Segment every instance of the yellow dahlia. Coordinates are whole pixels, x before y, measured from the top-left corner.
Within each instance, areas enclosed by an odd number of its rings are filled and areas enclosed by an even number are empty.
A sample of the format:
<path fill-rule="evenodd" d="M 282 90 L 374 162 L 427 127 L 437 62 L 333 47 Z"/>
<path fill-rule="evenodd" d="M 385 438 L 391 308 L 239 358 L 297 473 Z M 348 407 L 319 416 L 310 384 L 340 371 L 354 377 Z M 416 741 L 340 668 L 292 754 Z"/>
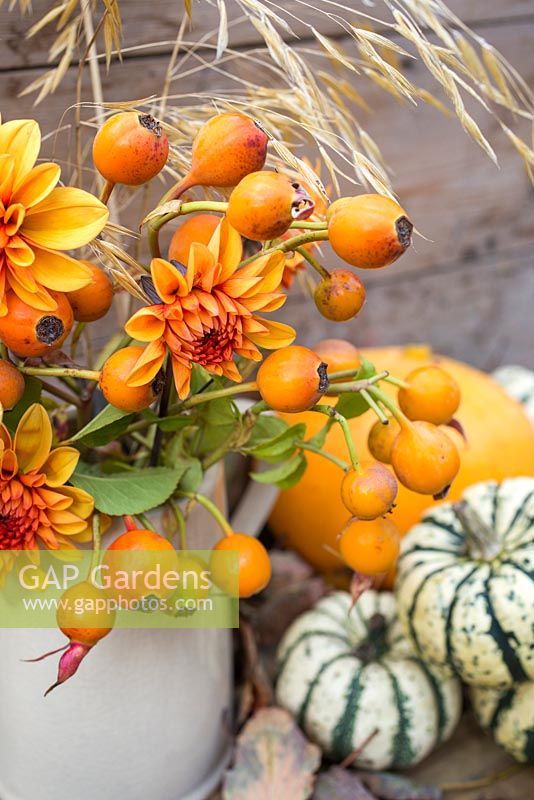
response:
<path fill-rule="evenodd" d="M 79 454 L 75 448 L 63 446 L 52 449 L 52 427 L 44 407 L 35 403 L 22 416 L 13 439 L 5 426 L 0 423 L 0 550 L 37 550 L 40 544 L 51 550 L 74 548 L 73 541 L 87 541 L 92 537 L 88 520 L 93 511 L 94 505 L 93 498 L 83 490 L 65 485 L 72 475 L 78 462 Z"/>
<path fill-rule="evenodd" d="M 170 353 L 177 392 L 182 399 L 189 395 L 192 364 L 199 364 L 212 374 L 223 376 L 238 382 L 241 377 L 234 361 L 234 354 L 258 362 L 262 357 L 258 348 L 275 349 L 289 345 L 295 339 L 295 332 L 290 326 L 255 315 L 257 311 L 270 312 L 279 308 L 287 299 L 279 289 L 286 260 L 281 252 L 263 256 L 238 269 L 242 255 L 241 237 L 223 219 L 207 245 L 194 242 L 190 247 L 187 267 L 158 258 L 151 262 L 151 271 L 155 303 L 136 312 L 126 324 L 125 331 L 134 339 L 149 343 L 130 375 L 128 386 L 141 386 L 152 381 Z"/>
<path fill-rule="evenodd" d="M 47 290 L 67 292 L 82 288 L 90 282 L 91 273 L 82 263 L 61 252 L 85 245 L 101 232 L 108 219 L 108 210 L 97 198 L 82 190 L 71 187 L 56 187 L 60 177 L 60 167 L 52 163 L 35 164 L 40 150 L 41 136 L 38 124 L 32 120 L 14 120 L 0 125 L 0 316 L 5 316 L 7 309 L 5 301 L 6 291 L 10 288 L 26 303 L 34 308 L 47 311 L 55 310 L 57 304 Z"/>

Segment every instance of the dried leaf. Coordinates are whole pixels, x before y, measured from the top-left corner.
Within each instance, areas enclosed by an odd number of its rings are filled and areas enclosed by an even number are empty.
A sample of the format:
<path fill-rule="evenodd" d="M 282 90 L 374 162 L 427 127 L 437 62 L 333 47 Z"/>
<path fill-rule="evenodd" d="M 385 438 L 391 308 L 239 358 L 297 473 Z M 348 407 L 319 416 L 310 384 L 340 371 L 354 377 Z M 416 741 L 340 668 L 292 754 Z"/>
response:
<path fill-rule="evenodd" d="M 381 800 L 442 800 L 443 794 L 439 788 L 432 786 L 419 784 L 406 777 L 387 772 L 377 773 L 359 771 L 357 775 L 371 792 L 372 792 Z"/>
<path fill-rule="evenodd" d="M 319 766 L 321 757 L 320 750 L 316 745 L 309 743 L 299 729 L 289 713 L 279 708 L 261 709 L 247 724 L 237 739 L 236 756 L 233 768 L 227 772 L 224 781 L 223 800 L 280 800 L 287 797 L 293 800 L 306 800 L 312 793 L 314 774 Z"/>
<path fill-rule="evenodd" d="M 361 780 L 355 772 L 337 767 L 332 767 L 326 772 L 319 775 L 317 779 L 313 796 L 313 800 L 376 800 L 376 797 L 367 790 Z"/>

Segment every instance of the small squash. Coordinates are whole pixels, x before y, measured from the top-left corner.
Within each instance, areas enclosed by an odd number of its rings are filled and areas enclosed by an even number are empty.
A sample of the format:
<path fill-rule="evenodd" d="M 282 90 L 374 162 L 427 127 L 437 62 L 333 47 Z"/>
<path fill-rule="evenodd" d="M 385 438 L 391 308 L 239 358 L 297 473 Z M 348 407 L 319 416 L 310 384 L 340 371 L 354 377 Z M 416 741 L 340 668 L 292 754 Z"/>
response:
<path fill-rule="evenodd" d="M 440 679 L 416 657 L 410 644 L 403 634 L 396 612 L 395 598 L 391 593 L 369 590 L 362 595 L 354 606 L 348 592 L 337 592 L 321 600 L 315 607 L 298 618 L 287 631 L 278 651 L 279 670 L 276 690 L 277 702 L 291 712 L 309 737 L 318 743 L 331 758 L 340 761 L 368 740 L 353 764 L 366 770 L 409 767 L 419 762 L 452 733 L 461 714 L 461 692 L 459 682 L 453 678 Z"/>
<path fill-rule="evenodd" d="M 534 682 L 529 681 L 504 690 L 497 690 L 486 687 L 472 687 L 470 694 L 475 714 L 481 726 L 493 735 L 495 741 L 507 751 L 516 761 L 534 763 Z"/>
<path fill-rule="evenodd" d="M 499 483 L 489 480 L 466 489 L 461 503 L 441 505 L 425 515 L 402 541 L 396 588 L 400 618 L 419 655 L 429 664 L 442 669 L 448 674 L 455 673 L 470 685 L 506 688 L 516 682 L 534 680 L 534 478 L 512 478 Z"/>
<path fill-rule="evenodd" d="M 522 404 L 527 415 L 534 422 L 534 371 L 519 365 L 508 365 L 499 368 L 492 373 L 492 377 L 502 386 L 509 395 L 517 400 Z"/>

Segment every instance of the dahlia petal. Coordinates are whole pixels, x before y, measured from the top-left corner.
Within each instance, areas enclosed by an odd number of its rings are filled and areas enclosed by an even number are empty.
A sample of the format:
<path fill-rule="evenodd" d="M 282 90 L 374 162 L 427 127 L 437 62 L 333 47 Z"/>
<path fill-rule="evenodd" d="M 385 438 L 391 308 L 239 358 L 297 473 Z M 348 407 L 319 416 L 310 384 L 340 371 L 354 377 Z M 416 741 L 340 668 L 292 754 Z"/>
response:
<path fill-rule="evenodd" d="M 40 488 L 36 490 L 38 495 L 44 502 L 48 508 L 56 510 L 65 510 L 72 507 L 73 500 L 62 493 L 54 492 L 44 488 Z"/>
<path fill-rule="evenodd" d="M 92 496 L 84 490 L 70 486 L 64 486 L 60 489 L 62 494 L 72 499 L 72 504 L 70 507 L 70 511 L 74 514 L 86 520 L 93 512 L 94 508 L 94 500 Z"/>
<path fill-rule="evenodd" d="M 172 358 L 173 375 L 175 384 L 179 399 L 185 399 L 189 395 L 191 375 L 191 366 L 186 366 L 177 359 Z"/>
<path fill-rule="evenodd" d="M 270 312 L 275 311 L 285 304 L 287 297 L 285 294 L 260 294 L 250 298 L 245 298 L 246 306 L 251 313 L 257 311 Z"/>
<path fill-rule="evenodd" d="M 262 266 L 262 279 L 258 286 L 255 288 L 255 292 L 269 293 L 278 289 L 281 283 L 285 266 L 285 258 L 282 253 L 278 252 L 257 260 L 264 263 Z"/>
<path fill-rule="evenodd" d="M 14 439 L 14 450 L 16 454 L 19 466 L 19 471 L 23 473 L 39 469 L 45 462 L 49 454 L 52 442 L 52 427 L 45 409 L 40 404 L 33 404 L 26 411 L 19 422 Z"/>
<path fill-rule="evenodd" d="M 242 381 L 242 377 L 236 365 L 233 361 L 225 361 L 221 363 L 221 366 L 224 376 L 233 381 L 238 383 Z"/>
<path fill-rule="evenodd" d="M 216 258 L 205 245 L 198 243 L 192 243 L 190 249 L 189 254 L 188 267 L 186 275 L 187 284 L 190 291 L 194 283 L 200 283 L 204 275 L 213 271 L 217 263 Z M 203 288 L 208 289 L 204 285 Z"/>
<path fill-rule="evenodd" d="M 69 536 L 75 534 L 79 534 L 85 531 L 87 524 L 85 520 L 82 520 L 70 511 L 61 511 L 49 510 L 47 515 L 52 527 L 57 533 Z"/>
<path fill-rule="evenodd" d="M 58 447 L 51 451 L 47 459 L 41 468 L 42 471 L 46 477 L 46 485 L 52 488 L 56 488 L 65 484 L 71 477 L 78 463 L 80 455 L 79 451 L 74 448 L 68 447 Z"/>
<path fill-rule="evenodd" d="M 35 120 L 13 120 L 0 125 L 0 153 L 6 153 L 12 155 L 14 159 L 14 171 L 13 182 L 15 190 L 34 165 L 39 153 L 41 142 L 41 136 L 39 126 Z"/>
<path fill-rule="evenodd" d="M 51 163 L 43 163 L 30 170 L 13 194 L 11 203 L 21 203 L 27 209 L 31 208 L 36 205 L 49 195 L 59 181 L 61 171 L 58 165 Z"/>
<path fill-rule="evenodd" d="M 15 452 L 11 449 L 5 449 L 0 455 L 0 477 L 4 480 L 9 480 L 15 476 L 18 472 L 18 461 Z"/>
<path fill-rule="evenodd" d="M 150 342 L 137 361 L 128 378 L 127 385 L 131 387 L 140 387 L 152 382 L 164 363 L 166 352 L 166 347 L 162 340 Z"/>
<path fill-rule="evenodd" d="M 8 154 L 0 154 L 0 202 L 7 203 L 11 197 L 12 193 L 14 171 L 15 167 L 15 161 L 12 155 Z"/>
<path fill-rule="evenodd" d="M 165 322 L 163 318 L 163 312 L 160 306 L 155 305 L 142 308 L 133 315 L 125 325 L 125 330 L 128 335 L 136 340 L 144 342 L 151 342 L 161 338 L 165 330 Z"/>
<path fill-rule="evenodd" d="M 2 423 L 0 423 L 0 445 L 0 449 L 4 449 L 1 446 L 2 445 L 7 449 L 12 449 L 12 440 L 9 431 L 6 426 Z"/>
<path fill-rule="evenodd" d="M 221 223 L 220 244 L 218 259 L 221 269 L 219 281 L 223 282 L 229 278 L 235 271 L 242 258 L 243 252 L 243 246 L 241 236 L 229 223 L 225 217 Z"/>
<path fill-rule="evenodd" d="M 79 247 L 88 243 L 100 233 L 107 222 L 109 215 L 107 207 L 91 194 L 75 187 L 57 187 L 45 199 L 29 210 L 22 228 L 25 238 L 36 244 L 50 249 L 67 250 Z"/>
<path fill-rule="evenodd" d="M 242 296 L 246 296 L 247 291 L 254 295 L 257 286 L 263 281 L 260 277 L 249 278 L 233 277 L 220 286 L 221 290 L 227 295 L 233 298 L 237 298 Z"/>
<path fill-rule="evenodd" d="M 73 534 L 70 538 L 69 545 L 74 548 L 77 546 L 74 543 L 82 544 L 91 542 L 93 538 L 93 533 L 91 524 L 87 524 L 85 530 L 78 534 Z"/>
<path fill-rule="evenodd" d="M 257 320 L 268 329 L 265 333 L 247 333 L 248 338 L 255 344 L 260 347 L 266 349 L 277 349 L 291 345 L 296 337 L 296 333 L 294 329 L 287 325 L 279 322 L 266 320 L 264 318 L 256 317 Z"/>
<path fill-rule="evenodd" d="M 34 263 L 35 257 L 34 251 L 32 249 L 24 240 L 21 236 L 15 235 L 10 239 L 8 244 L 5 249 L 6 255 L 10 263 L 24 268 L 30 266 Z"/>
<path fill-rule="evenodd" d="M 75 291 L 88 285 L 91 281 L 91 272 L 82 262 L 78 261 L 63 253 L 45 248 L 39 247 L 34 247 L 35 259 L 30 271 L 38 282 L 48 289 L 65 292 Z"/>
<path fill-rule="evenodd" d="M 155 288 L 162 301 L 167 304 L 172 304 L 176 299 L 176 295 L 183 296 L 188 293 L 188 290 L 185 278 L 181 273 L 174 265 L 162 258 L 154 258 L 151 263 L 151 273 Z"/>
<path fill-rule="evenodd" d="M 33 308 L 45 311 L 54 311 L 57 307 L 57 303 L 51 296 L 44 287 L 38 287 L 30 273 L 28 277 L 27 270 L 10 265 L 7 281 L 10 287 L 21 300 Z M 37 288 L 31 290 L 27 289 L 28 282 Z"/>

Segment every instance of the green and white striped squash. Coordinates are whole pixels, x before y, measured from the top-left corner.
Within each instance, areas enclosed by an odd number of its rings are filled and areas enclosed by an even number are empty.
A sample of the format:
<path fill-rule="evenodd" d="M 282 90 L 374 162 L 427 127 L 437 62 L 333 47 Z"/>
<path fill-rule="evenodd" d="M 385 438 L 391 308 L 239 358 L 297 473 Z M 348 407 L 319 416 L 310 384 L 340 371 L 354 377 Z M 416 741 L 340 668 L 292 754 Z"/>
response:
<path fill-rule="evenodd" d="M 508 394 L 520 402 L 523 406 L 528 417 L 534 422 L 534 371 L 518 365 L 508 365 L 499 368 L 492 373 L 492 377 L 503 387 Z"/>
<path fill-rule="evenodd" d="M 461 503 L 443 504 L 431 510 L 403 539 L 398 565 L 396 592 L 400 619 L 419 656 L 429 664 L 449 674 L 455 673 L 470 685 L 506 688 L 516 682 L 534 679 L 534 478 L 511 478 L 499 484 L 492 481 L 476 484 L 466 490 Z"/>
<path fill-rule="evenodd" d="M 323 599 L 311 610 L 303 614 L 290 626 L 281 643 L 278 654 L 279 669 L 276 690 L 277 703 L 292 713 L 309 738 L 318 743 L 326 754 L 338 762 L 368 741 L 353 763 L 358 767 L 370 769 L 401 768 L 416 764 L 451 735 L 461 715 L 461 692 L 459 680 L 439 678 L 416 657 L 400 626 L 393 593 L 369 591 L 363 594 L 353 607 L 351 596 L 345 592 L 337 592 Z"/>
<path fill-rule="evenodd" d="M 481 726 L 493 735 L 496 742 L 518 761 L 534 763 L 534 682 L 529 681 L 504 690 L 497 690 L 486 687 L 472 687 L 470 694 L 475 714 Z"/>

